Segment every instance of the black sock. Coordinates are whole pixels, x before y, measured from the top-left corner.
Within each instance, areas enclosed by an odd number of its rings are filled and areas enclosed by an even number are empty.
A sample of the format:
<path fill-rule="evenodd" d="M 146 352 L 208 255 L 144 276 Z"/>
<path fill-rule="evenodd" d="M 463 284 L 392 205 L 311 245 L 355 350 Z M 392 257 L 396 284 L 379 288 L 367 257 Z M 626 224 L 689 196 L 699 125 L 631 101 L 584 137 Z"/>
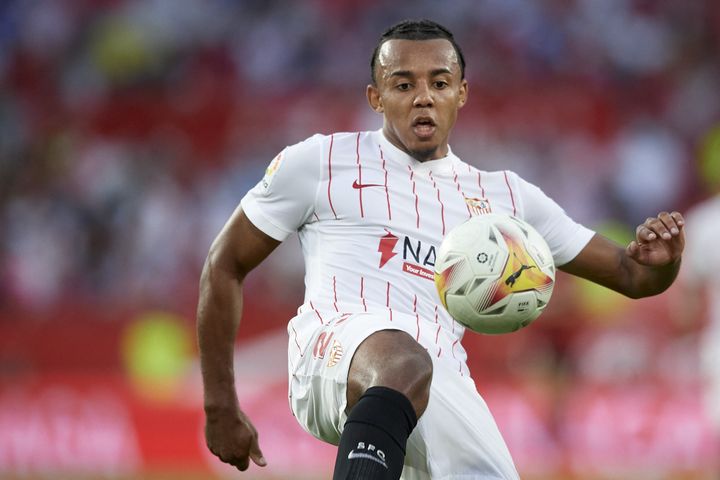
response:
<path fill-rule="evenodd" d="M 398 391 L 384 387 L 371 387 L 361 397 L 348 416 L 339 444 L 333 480 L 377 479 L 398 480 L 402 472 L 407 439 L 417 422 L 415 411 L 409 399 Z"/>

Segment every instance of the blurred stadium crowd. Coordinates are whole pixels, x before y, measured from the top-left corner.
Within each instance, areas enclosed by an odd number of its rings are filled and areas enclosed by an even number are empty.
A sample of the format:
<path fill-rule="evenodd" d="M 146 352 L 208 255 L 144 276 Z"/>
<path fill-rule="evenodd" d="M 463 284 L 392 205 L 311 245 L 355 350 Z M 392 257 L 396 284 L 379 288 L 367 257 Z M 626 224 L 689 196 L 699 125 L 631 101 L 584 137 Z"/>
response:
<path fill-rule="evenodd" d="M 50 349 L 46 366 L 75 353 L 75 367 L 105 356 L 119 371 L 122 363 L 118 351 L 89 355 L 87 349 L 117 349 L 117 342 L 100 341 L 105 335 L 121 336 L 117 327 L 96 335 L 86 324 L 100 318 L 131 321 L 132 316 L 102 313 L 157 310 L 179 313 L 190 333 L 200 270 L 212 238 L 278 151 L 315 133 L 380 128 L 381 120 L 366 105 L 364 91 L 369 79 L 369 56 L 384 28 L 403 18 L 432 18 L 453 30 L 467 58 L 470 101 L 461 113 L 450 144 L 460 157 L 484 170 L 511 169 L 540 186 L 578 220 L 625 243 L 638 223 L 664 209 L 688 210 L 720 184 L 720 2 L 712 0 L 460 0 L 441 2 L 430 0 L 6 0 L 0 2 L 0 346 L 11 346 L 0 359 L 0 375 L 11 361 L 41 364 L 42 349 Z M 614 384 L 622 394 L 642 394 L 642 385 L 673 385 L 654 391 L 653 401 L 687 393 L 676 386 L 697 387 L 697 326 L 684 323 L 671 293 L 636 303 L 563 276 L 547 313 L 529 329 L 506 337 L 465 336 L 471 367 L 478 383 L 519 379 L 526 396 L 545 408 L 551 429 L 562 429 L 557 413 L 584 393 L 572 390 L 585 382 Z M 294 240 L 277 250 L 246 285 L 248 318 L 243 328 L 281 329 L 301 300 L 303 288 L 301 258 Z M 678 426 L 680 416 L 649 414 L 643 427 L 631 416 L 648 408 L 639 400 L 635 409 L 615 408 L 593 417 L 601 428 L 618 412 L 626 414 L 613 428 L 637 428 L 641 443 L 651 437 L 674 447 L 675 437 L 656 425 L 656 417 Z M 33 347 L 11 339 L 24 321 L 42 325 L 47 339 Z M 541 461 L 546 441 L 529 438 L 527 424 L 502 428 L 507 436 L 529 442 Z M 501 413 L 508 402 L 498 401 L 500 418 L 516 418 L 517 411 Z M 652 458 L 671 458 L 657 448 Z M 85 323 L 73 331 L 71 317 Z M 72 332 L 60 342 L 54 334 Z"/>
<path fill-rule="evenodd" d="M 364 88 L 368 81 L 368 57 L 382 29 L 401 18 L 426 16 L 447 24 L 455 32 L 467 55 L 471 100 L 461 117 L 452 142 L 456 153 L 484 169 L 512 169 L 540 185 L 576 218 L 594 227 L 611 220 L 631 225 L 662 209 L 683 209 L 699 198 L 696 159 L 702 139 L 720 116 L 719 3 L 707 0 L 689 2 L 636 0 L 498 0 L 361 2 L 357 1 L 166 0 L 20 1 L 2 1 L 0 15 L 0 304 L 43 310 L 70 298 L 104 303 L 193 301 L 199 269 L 212 237 L 276 152 L 316 132 L 377 128 L 380 122 L 365 105 Z M 294 255 L 276 262 L 275 275 L 297 290 L 302 282 L 286 270 Z"/>

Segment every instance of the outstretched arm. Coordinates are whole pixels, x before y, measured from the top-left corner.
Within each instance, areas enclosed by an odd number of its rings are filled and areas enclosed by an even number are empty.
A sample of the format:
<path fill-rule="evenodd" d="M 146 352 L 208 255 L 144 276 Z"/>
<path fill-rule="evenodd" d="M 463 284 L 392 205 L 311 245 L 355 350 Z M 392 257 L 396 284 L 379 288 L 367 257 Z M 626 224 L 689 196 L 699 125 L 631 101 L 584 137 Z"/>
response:
<path fill-rule="evenodd" d="M 636 228 L 636 238 L 625 248 L 600 235 L 595 235 L 582 251 L 571 261 L 558 268 L 563 271 L 589 280 L 609 288 L 632 298 L 638 298 L 655 295 L 664 291 L 672 284 L 678 273 L 685 242 L 683 227 L 685 221 L 679 212 L 662 212 L 656 217 L 651 217 Z"/>
<path fill-rule="evenodd" d="M 263 467 L 266 463 L 259 446 L 257 432 L 249 419 L 240 408 L 235 388 L 233 360 L 235 340 L 242 313 L 242 286 L 245 276 L 274 250 L 279 243 L 256 228 L 238 207 L 212 245 L 204 266 L 200 282 L 199 301 L 197 313 L 197 332 L 204 392 L 204 405 L 206 417 L 206 439 L 209 450 L 224 462 L 231 464 L 243 471 L 249 467 L 249 459 Z"/>

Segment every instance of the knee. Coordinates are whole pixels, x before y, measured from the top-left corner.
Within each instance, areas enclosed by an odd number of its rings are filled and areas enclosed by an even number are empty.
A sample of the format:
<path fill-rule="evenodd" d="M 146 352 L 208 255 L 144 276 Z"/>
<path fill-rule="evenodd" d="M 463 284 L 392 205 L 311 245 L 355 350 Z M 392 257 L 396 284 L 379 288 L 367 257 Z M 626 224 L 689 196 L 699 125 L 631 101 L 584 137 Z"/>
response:
<path fill-rule="evenodd" d="M 432 361 L 426 350 L 404 331 L 381 331 L 372 335 L 361 344 L 352 360 L 348 381 L 348 409 L 352 408 L 362 394 L 369 388 L 375 386 L 382 386 L 394 389 L 405 395 L 411 402 L 419 419 L 427 407 L 433 372 Z"/>
<path fill-rule="evenodd" d="M 402 392 L 415 403 L 414 398 L 427 404 L 433 372 L 432 361 L 425 349 L 418 345 L 419 348 L 401 350 L 385 359 L 381 376 L 383 385 Z"/>

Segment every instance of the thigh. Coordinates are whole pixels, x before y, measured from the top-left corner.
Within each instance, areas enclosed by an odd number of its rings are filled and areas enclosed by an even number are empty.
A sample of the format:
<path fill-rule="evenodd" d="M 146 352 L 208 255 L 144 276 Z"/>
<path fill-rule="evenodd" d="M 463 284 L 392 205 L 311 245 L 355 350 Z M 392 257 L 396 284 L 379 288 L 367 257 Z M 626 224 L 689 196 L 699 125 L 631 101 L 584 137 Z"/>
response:
<path fill-rule="evenodd" d="M 519 479 L 518 474 L 509 451 L 485 402 L 478 393 L 471 377 L 463 376 L 436 361 L 428 407 L 409 439 L 406 459 L 407 473 L 402 477 L 407 480 L 420 478 L 447 479 L 462 478 L 485 479 Z M 423 477 L 423 470 L 429 477 Z"/>
<path fill-rule="evenodd" d="M 293 413 L 303 428 L 316 437 L 332 444 L 338 444 L 346 418 L 348 372 L 354 355 L 360 344 L 373 333 L 383 330 L 393 330 L 412 331 L 413 325 L 406 325 L 396 319 L 391 322 L 386 314 L 363 314 L 343 315 L 321 327 L 314 333 L 310 345 L 291 374 L 289 385 L 290 404 Z"/>

